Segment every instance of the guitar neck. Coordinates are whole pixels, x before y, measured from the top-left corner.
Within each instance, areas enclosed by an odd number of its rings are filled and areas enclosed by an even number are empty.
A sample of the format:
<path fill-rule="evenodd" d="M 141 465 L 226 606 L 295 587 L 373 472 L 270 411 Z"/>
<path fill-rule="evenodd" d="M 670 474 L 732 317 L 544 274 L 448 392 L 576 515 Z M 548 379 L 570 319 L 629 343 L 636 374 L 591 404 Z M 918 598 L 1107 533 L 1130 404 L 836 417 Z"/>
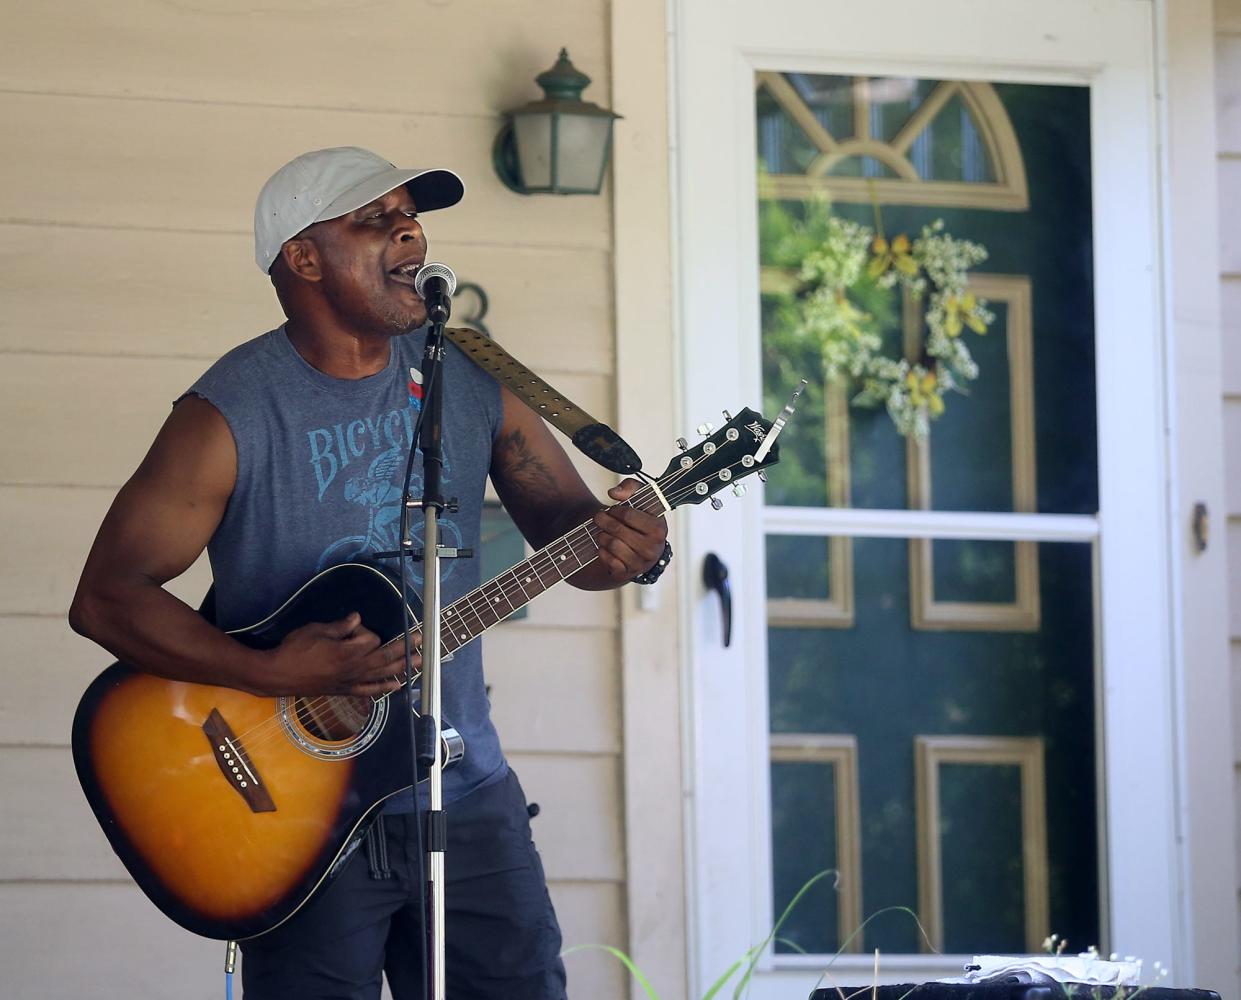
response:
<path fill-rule="evenodd" d="M 592 519 L 578 526 L 537 551 L 528 559 L 510 568 L 444 608 L 441 619 L 441 643 L 444 654 L 453 653 L 518 611 L 535 598 L 598 559 L 599 548 L 596 525 Z M 666 512 L 648 486 L 620 506 L 630 506 L 660 515 Z M 421 634 L 422 626 L 419 622 L 410 634 Z"/>

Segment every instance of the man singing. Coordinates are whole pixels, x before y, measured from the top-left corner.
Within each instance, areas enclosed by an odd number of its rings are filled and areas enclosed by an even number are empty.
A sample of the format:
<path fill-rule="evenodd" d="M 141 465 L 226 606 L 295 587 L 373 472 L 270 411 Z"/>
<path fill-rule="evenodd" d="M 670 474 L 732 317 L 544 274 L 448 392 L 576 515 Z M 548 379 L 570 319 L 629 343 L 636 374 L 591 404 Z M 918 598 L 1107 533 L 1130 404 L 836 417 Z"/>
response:
<path fill-rule="evenodd" d="M 343 694 L 377 696 L 400 688 L 403 644 L 382 645 L 356 614 L 295 629 L 274 650 L 252 650 L 224 633 L 268 616 L 318 571 L 342 562 L 373 561 L 373 553 L 395 549 L 406 458 L 422 401 L 421 364 L 428 311 L 413 282 L 428 253 L 422 214 L 457 204 L 465 189 L 451 170 L 400 170 L 372 152 L 348 146 L 305 153 L 278 170 L 261 190 L 255 210 L 256 260 L 273 285 L 287 322 L 221 357 L 176 403 L 139 468 L 118 494 L 94 541 L 71 608 L 71 625 L 132 666 L 169 679 L 233 687 L 262 697 Z M 443 777 L 448 824 L 446 970 L 448 995 L 455 998 L 564 998 L 560 933 L 530 832 L 524 794 L 504 759 L 489 713 L 478 642 L 458 650 L 444 679 L 443 714 L 465 738 L 466 756 Z M 599 557 L 569 579 L 583 590 L 620 587 L 664 560 L 667 527 L 662 518 L 625 506 L 602 510 L 541 420 L 450 344 L 444 362 L 443 495 L 459 502 L 440 522 L 444 542 L 477 550 L 485 479 L 489 474 L 504 505 L 528 541 L 538 548 L 593 516 L 599 532 Z M 378 998 L 384 971 L 397 1000 L 421 996 L 419 920 L 423 889 L 418 877 L 412 792 L 387 800 L 378 825 L 333 882 L 280 927 L 244 943 L 243 983 L 249 998 Z M 215 582 L 215 625 L 163 589 L 207 548 Z M 442 591 L 445 605 L 479 586 L 477 560 L 445 561 Z M 608 493 L 616 502 L 631 496 L 639 483 L 627 479 Z M 421 485 L 421 464 L 415 466 L 414 496 Z M 420 563 L 409 574 L 421 586 Z"/>

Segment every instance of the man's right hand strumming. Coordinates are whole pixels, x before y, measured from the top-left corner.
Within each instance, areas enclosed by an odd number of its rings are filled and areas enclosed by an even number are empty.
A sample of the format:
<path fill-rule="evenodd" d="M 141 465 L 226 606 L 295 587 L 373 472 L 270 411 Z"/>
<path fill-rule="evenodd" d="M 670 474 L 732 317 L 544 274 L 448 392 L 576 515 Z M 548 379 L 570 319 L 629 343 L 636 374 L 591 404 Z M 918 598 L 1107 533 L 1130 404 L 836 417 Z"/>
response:
<path fill-rule="evenodd" d="M 338 694 L 375 697 L 400 689 L 404 672 L 404 643 L 397 640 L 381 646 L 380 637 L 361 624 L 361 616 L 354 612 L 337 621 L 307 624 L 289 633 L 278 647 L 270 651 L 268 669 L 254 681 L 264 694 L 272 696 Z M 414 670 L 421 668 L 420 636 L 414 636 Z"/>

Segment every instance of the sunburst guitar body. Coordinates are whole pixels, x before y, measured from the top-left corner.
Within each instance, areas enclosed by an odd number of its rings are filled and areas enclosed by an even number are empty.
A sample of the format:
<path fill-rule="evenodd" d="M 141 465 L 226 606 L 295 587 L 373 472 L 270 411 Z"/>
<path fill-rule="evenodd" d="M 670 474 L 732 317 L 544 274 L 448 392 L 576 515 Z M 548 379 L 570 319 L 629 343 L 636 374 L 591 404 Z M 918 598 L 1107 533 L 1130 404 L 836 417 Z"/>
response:
<path fill-rule="evenodd" d="M 172 919 L 194 933 L 220 939 L 244 939 L 266 932 L 288 919 L 331 875 L 365 830 L 365 823 L 386 798 L 412 785 L 408 712 L 403 692 L 389 698 L 262 698 L 231 689 L 161 679 L 118 663 L 104 671 L 87 690 L 75 716 L 72 745 L 78 776 L 90 804 L 112 846 L 139 886 Z M 364 565 L 347 564 L 320 573 L 263 623 L 231 633 L 250 647 L 270 648 L 303 623 L 336 620 L 357 609 L 365 625 L 386 642 L 403 634 L 399 590 L 380 572 Z M 450 731 L 442 745 L 450 761 L 461 754 L 458 739 Z"/>

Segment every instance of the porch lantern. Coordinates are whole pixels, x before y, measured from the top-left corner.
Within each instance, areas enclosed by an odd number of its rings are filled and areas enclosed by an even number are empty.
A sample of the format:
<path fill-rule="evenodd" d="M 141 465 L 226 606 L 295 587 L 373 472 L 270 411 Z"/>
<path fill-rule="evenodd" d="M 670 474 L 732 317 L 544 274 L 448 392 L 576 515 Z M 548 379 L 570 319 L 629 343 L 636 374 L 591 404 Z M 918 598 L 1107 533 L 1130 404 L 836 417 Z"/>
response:
<path fill-rule="evenodd" d="M 507 187 L 519 193 L 596 194 L 600 191 L 610 152 L 613 122 L 622 116 L 581 99 L 581 93 L 591 81 L 571 63 L 566 49 L 561 48 L 557 63 L 535 79 L 544 92 L 544 98 L 506 113 L 506 120 L 493 145 L 493 161 L 497 174 Z"/>

